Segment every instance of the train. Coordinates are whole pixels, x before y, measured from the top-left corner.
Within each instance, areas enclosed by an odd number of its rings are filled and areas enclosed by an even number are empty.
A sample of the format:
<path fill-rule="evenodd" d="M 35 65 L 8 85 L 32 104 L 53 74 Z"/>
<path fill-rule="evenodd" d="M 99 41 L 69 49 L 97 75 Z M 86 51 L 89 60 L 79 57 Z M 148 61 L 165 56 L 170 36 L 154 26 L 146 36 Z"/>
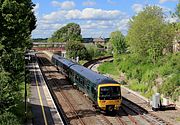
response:
<path fill-rule="evenodd" d="M 58 70 L 68 78 L 73 85 L 88 96 L 90 100 L 92 100 L 94 107 L 96 107 L 96 109 L 100 109 L 100 111 L 105 111 L 106 113 L 111 112 L 117 111 L 121 105 L 122 100 L 121 91 L 121 85 L 117 82 L 111 78 L 108 77 L 97 73 L 83 66 L 65 58 L 58 55 L 54 54 L 51 59 L 51 62 L 56 66 Z"/>

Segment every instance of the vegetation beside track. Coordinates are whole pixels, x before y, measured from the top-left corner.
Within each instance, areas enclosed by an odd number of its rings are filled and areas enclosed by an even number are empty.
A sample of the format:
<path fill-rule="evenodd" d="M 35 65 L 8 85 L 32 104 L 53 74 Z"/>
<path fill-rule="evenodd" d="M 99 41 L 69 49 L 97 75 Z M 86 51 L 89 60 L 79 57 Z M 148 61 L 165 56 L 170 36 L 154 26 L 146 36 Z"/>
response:
<path fill-rule="evenodd" d="M 158 92 L 162 94 L 166 97 L 170 97 L 175 101 L 179 99 L 180 93 L 180 64 L 177 62 L 180 62 L 180 52 L 173 52 L 173 43 L 180 40 L 179 34 L 180 28 L 178 22 L 174 23 L 168 23 L 165 19 L 166 16 L 162 10 L 162 9 L 157 6 L 147 6 L 140 12 L 129 21 L 129 28 L 127 36 L 123 36 L 121 32 L 117 31 L 111 33 L 110 41 L 113 46 L 113 53 L 114 61 L 112 64 L 108 63 L 104 63 L 98 68 L 101 73 L 108 73 L 113 75 L 117 68 L 118 72 L 121 72 L 125 77 L 125 81 L 130 86 L 128 87 L 136 91 L 139 91 L 143 95 L 149 98 L 151 97 L 153 93 Z M 173 14 L 180 20 L 179 11 L 180 13 L 180 0 L 176 9 L 177 13 Z M 117 77 L 122 74 L 118 73 Z"/>
<path fill-rule="evenodd" d="M 112 62 L 106 62 L 99 66 L 98 68 L 99 72 L 104 73 L 102 74 L 107 74 L 116 75 L 113 77 L 120 77 L 120 72 L 124 73 L 126 76 L 125 82 L 127 82 L 129 86 L 132 90 L 139 91 L 143 95 L 146 97 L 150 98 L 154 92 L 159 92 L 165 95 L 165 96 L 169 96 L 173 98 L 176 101 L 179 95 L 180 77 L 180 64 L 177 62 L 180 62 L 180 53 L 175 53 L 177 54 L 170 54 L 160 59 L 159 60 L 155 65 L 152 63 L 143 63 L 145 62 L 141 60 L 141 61 L 137 63 L 137 59 L 135 59 L 128 54 L 126 54 L 122 55 L 120 60 L 118 64 L 116 64 Z M 147 59 L 145 59 L 142 60 L 146 60 Z"/>

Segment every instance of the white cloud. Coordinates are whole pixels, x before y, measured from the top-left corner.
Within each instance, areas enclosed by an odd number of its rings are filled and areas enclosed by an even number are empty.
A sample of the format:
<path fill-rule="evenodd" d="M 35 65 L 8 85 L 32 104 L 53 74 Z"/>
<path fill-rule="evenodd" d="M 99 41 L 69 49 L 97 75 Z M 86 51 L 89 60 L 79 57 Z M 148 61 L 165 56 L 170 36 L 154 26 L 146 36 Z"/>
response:
<path fill-rule="evenodd" d="M 82 33 L 83 37 L 109 37 L 110 33 L 114 31 L 119 30 L 124 34 L 128 33 L 127 32 L 128 23 L 129 19 L 128 18 L 126 19 L 119 19 L 111 21 L 112 20 L 106 21 L 95 21 L 93 20 L 80 25 L 82 30 Z"/>
<path fill-rule="evenodd" d="M 111 19 L 117 19 L 119 15 L 120 17 L 121 13 L 119 10 L 106 10 L 98 9 L 90 8 L 87 8 L 83 9 L 83 10 L 81 14 L 81 18 L 84 19 L 98 19 L 96 20 L 101 19 L 99 20 L 108 19 L 106 20 Z"/>
<path fill-rule="evenodd" d="M 81 11 L 77 10 L 69 10 L 71 11 L 67 11 L 65 17 L 65 19 L 79 19 L 81 15 Z"/>
<path fill-rule="evenodd" d="M 53 32 L 71 22 L 73 22 L 78 23 L 81 27 L 81 29 L 83 37 L 101 37 L 99 36 L 105 37 L 109 37 L 109 36 L 111 32 L 116 30 L 120 30 L 124 33 L 125 32 L 127 32 L 127 26 L 129 19 L 129 17 L 124 13 L 118 10 L 107 10 L 90 8 L 86 8 L 82 10 L 75 9 L 73 10 L 61 10 L 55 11 L 41 17 L 39 21 L 38 19 L 37 26 L 37 28 L 33 32 L 33 36 L 34 38 L 41 37 L 50 37 Z"/>
<path fill-rule="evenodd" d="M 63 2 L 53 1 L 51 2 L 53 6 L 57 6 L 61 8 L 62 9 L 69 10 L 74 8 L 75 7 L 75 3 L 72 1 L 65 1 Z"/>
<path fill-rule="evenodd" d="M 54 20 L 54 21 L 66 19 L 71 19 L 82 20 L 86 19 L 95 20 L 109 20 L 116 19 L 122 16 L 125 13 L 123 13 L 118 10 L 106 10 L 90 8 L 86 8 L 81 11 L 76 9 L 74 10 L 68 10 L 70 11 L 62 10 L 53 12 L 44 16 L 43 18 L 46 20 Z"/>
<path fill-rule="evenodd" d="M 179 0 L 159 0 L 159 3 L 170 2 L 174 2 Z"/>
<path fill-rule="evenodd" d="M 96 5 L 96 2 L 92 1 L 87 0 L 89 1 L 84 1 L 82 4 L 85 6 L 92 6 Z"/>
<path fill-rule="evenodd" d="M 143 5 L 141 4 L 133 4 L 132 8 L 134 12 L 138 13 L 143 10 Z"/>
<path fill-rule="evenodd" d="M 67 11 L 63 10 L 62 11 L 58 11 L 52 12 L 49 14 L 43 16 L 43 20 L 44 19 L 48 21 L 55 21 L 66 18 L 64 17 L 67 13 Z"/>

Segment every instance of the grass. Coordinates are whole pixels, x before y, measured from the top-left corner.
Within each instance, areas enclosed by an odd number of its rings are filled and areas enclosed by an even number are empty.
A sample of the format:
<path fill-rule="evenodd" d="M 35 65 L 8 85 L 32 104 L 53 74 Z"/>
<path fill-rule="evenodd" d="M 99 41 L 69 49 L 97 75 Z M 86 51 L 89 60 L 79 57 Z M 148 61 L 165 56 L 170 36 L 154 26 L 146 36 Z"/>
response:
<path fill-rule="evenodd" d="M 118 68 L 113 64 L 115 63 L 110 62 L 106 62 L 104 63 L 98 67 L 98 71 L 99 71 L 103 74 L 110 74 L 117 77 L 118 75 L 119 77 L 120 71 L 119 73 Z"/>
<path fill-rule="evenodd" d="M 177 116 L 176 121 L 180 121 L 180 117 L 178 117 Z"/>
<path fill-rule="evenodd" d="M 86 60 L 80 60 L 79 63 L 81 65 L 85 64 L 85 63 L 89 61 Z"/>

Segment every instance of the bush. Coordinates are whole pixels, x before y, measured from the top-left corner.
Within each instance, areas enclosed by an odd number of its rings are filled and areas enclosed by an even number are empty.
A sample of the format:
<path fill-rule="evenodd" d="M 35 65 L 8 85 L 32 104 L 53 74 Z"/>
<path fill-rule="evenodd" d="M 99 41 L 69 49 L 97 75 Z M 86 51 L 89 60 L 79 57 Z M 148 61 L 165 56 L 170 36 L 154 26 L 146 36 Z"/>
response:
<path fill-rule="evenodd" d="M 151 98 L 154 93 L 154 92 L 151 88 L 149 89 L 144 93 L 141 94 L 147 98 Z"/>
<path fill-rule="evenodd" d="M 86 46 L 86 47 L 89 54 L 93 59 L 98 57 L 103 56 L 107 54 L 108 53 L 99 49 L 94 45 L 90 45 Z"/>
<path fill-rule="evenodd" d="M 177 54 L 170 54 L 166 56 L 165 56 L 159 60 L 158 64 L 156 65 L 159 67 L 158 72 L 161 76 L 167 76 L 173 73 L 179 73 L 180 69 L 180 62 L 179 64 L 180 60 L 180 53 L 175 53 Z"/>
<path fill-rule="evenodd" d="M 166 96 L 171 97 L 172 98 L 173 96 L 173 100 L 176 101 L 180 95 L 180 88 L 179 90 L 180 82 L 180 74 L 173 74 L 173 75 L 166 79 L 165 83 L 161 86 L 160 91 L 162 93 Z"/>
<path fill-rule="evenodd" d="M 129 88 L 135 91 L 138 91 L 144 93 L 148 90 L 148 85 L 141 83 L 138 82 L 138 80 L 134 80 L 130 82 L 132 83 L 129 85 Z"/>
<path fill-rule="evenodd" d="M 1 115 L 0 116 L 0 125 L 20 125 L 20 123 L 15 115 L 10 112 L 6 112 Z"/>
<path fill-rule="evenodd" d="M 69 58 L 73 58 L 76 59 L 74 58 L 79 57 L 80 60 L 90 60 L 91 58 L 91 57 L 88 52 L 84 45 L 84 44 L 81 43 L 77 41 L 75 42 L 67 42 L 66 46 L 67 54 Z"/>
<path fill-rule="evenodd" d="M 103 71 L 101 72 L 112 74 L 117 74 L 114 72 L 109 72 L 115 70 L 117 69 L 117 68 L 113 68 L 118 66 L 118 72 L 119 71 L 122 71 L 126 76 L 129 80 L 131 84 L 128 86 L 132 89 L 136 91 L 143 92 L 140 94 L 142 94 L 146 97 L 151 97 L 154 92 L 153 93 L 152 87 L 158 84 L 154 81 L 158 78 L 162 78 L 164 81 L 162 85 L 159 89 L 158 85 L 159 91 L 160 92 L 166 96 L 170 96 L 173 100 L 177 100 L 179 98 L 180 94 L 180 87 L 179 89 L 180 83 L 180 53 L 175 53 L 177 54 L 169 54 L 162 57 L 159 57 L 159 59 L 156 64 L 150 63 L 146 57 L 139 57 L 138 55 L 132 54 L 122 54 L 117 57 L 116 61 L 117 62 L 110 66 L 108 64 L 104 66 L 104 69 L 98 69 Z"/>
<path fill-rule="evenodd" d="M 153 81 L 154 81 L 157 76 L 156 71 L 156 69 L 151 69 L 153 70 L 147 69 L 143 75 L 142 78 L 142 82 L 146 82 L 149 83 Z"/>
<path fill-rule="evenodd" d="M 99 71 L 104 74 L 110 74 L 115 75 L 119 75 L 119 71 L 118 70 L 114 64 L 113 62 L 106 62 L 104 63 L 98 67 L 98 71 Z"/>

